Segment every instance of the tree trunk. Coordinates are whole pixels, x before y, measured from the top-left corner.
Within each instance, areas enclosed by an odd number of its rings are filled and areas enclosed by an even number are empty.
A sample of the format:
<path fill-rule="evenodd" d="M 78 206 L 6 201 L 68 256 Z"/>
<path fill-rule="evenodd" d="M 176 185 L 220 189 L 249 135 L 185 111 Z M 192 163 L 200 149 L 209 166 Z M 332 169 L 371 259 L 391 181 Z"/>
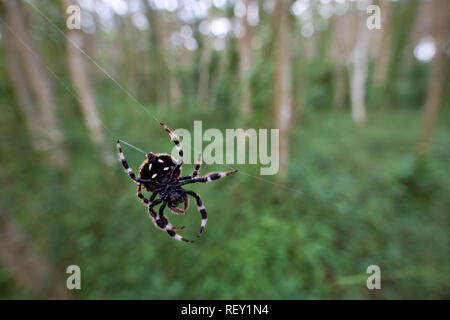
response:
<path fill-rule="evenodd" d="M 167 54 L 170 55 L 167 60 L 167 64 L 169 75 L 169 98 L 170 106 L 175 109 L 180 109 L 181 105 L 183 101 L 183 93 L 176 75 L 175 72 L 177 69 L 177 57 L 175 57 L 169 53 Z"/>
<path fill-rule="evenodd" d="M 149 84 L 153 87 L 154 93 L 154 97 L 157 103 L 167 104 L 168 100 L 168 89 L 170 85 L 168 76 L 169 72 L 165 55 L 165 47 L 166 49 L 165 38 L 166 31 L 164 21 L 165 17 L 162 11 L 156 12 L 146 0 L 145 2 L 147 9 L 147 16 L 150 26 L 150 40 L 151 48 L 150 46 L 152 77 L 153 82 Z"/>
<path fill-rule="evenodd" d="M 248 118 L 250 116 L 252 108 L 251 107 L 250 76 L 252 59 L 251 40 L 251 30 L 250 26 L 248 22 L 248 14 L 249 0 L 242 0 L 245 7 L 245 14 L 239 21 L 242 34 L 240 35 L 238 43 L 239 53 L 239 73 L 241 94 L 241 98 L 240 103 L 241 113 L 244 118 Z"/>
<path fill-rule="evenodd" d="M 353 120 L 358 124 L 363 124 L 366 120 L 365 92 L 368 68 L 368 59 L 369 39 L 370 35 L 369 30 L 366 25 L 366 19 L 367 17 L 364 11 L 359 12 L 359 20 L 357 37 L 355 47 L 353 52 L 352 61 L 350 87 L 351 85 L 351 111 Z M 369 5 L 371 1 L 366 1 L 367 5 Z"/>
<path fill-rule="evenodd" d="M 92 86 L 88 77 L 85 64 L 85 58 L 80 50 L 83 48 L 84 40 L 82 31 L 74 29 L 66 31 L 67 38 L 66 45 L 68 66 L 72 82 L 78 97 L 79 106 L 89 133 L 90 138 L 95 145 L 99 148 L 101 158 L 104 164 L 108 165 L 112 165 L 113 157 L 106 148 L 104 133 L 101 120 L 98 114 L 94 95 L 92 90 Z M 73 0 L 64 0 L 63 11 L 65 15 L 65 8 L 75 3 Z"/>
<path fill-rule="evenodd" d="M 342 111 L 343 108 L 346 95 L 346 81 L 347 81 L 345 72 L 345 68 L 341 65 L 336 65 L 335 67 L 334 65 L 333 76 L 333 82 L 334 86 L 333 95 L 333 109 L 336 111 Z"/>
<path fill-rule="evenodd" d="M 355 46 L 359 20 L 355 10 L 349 10 L 345 15 L 339 16 L 334 16 L 332 19 L 332 25 L 333 33 L 331 39 L 331 56 L 333 63 L 333 106 L 334 110 L 339 111 L 343 109 L 348 90 L 347 81 L 347 67 L 350 60 L 351 53 Z"/>
<path fill-rule="evenodd" d="M 391 31 L 391 47 L 388 67 L 384 81 L 385 82 L 382 86 L 381 92 L 378 94 L 380 98 L 377 104 L 384 102 L 384 104 L 389 106 L 391 104 L 395 85 L 403 59 L 405 48 L 408 42 L 412 27 L 417 14 L 418 9 L 421 4 L 420 0 L 411 0 L 407 1 L 391 3 L 391 13 L 392 17 L 389 22 L 392 24 Z"/>
<path fill-rule="evenodd" d="M 10 79 L 11 79 L 12 87 L 19 109 L 24 119 L 31 141 L 32 146 L 35 151 L 39 152 L 43 150 L 46 142 L 40 134 L 40 128 L 42 128 L 39 117 L 35 116 L 34 107 L 30 93 L 30 91 L 21 62 L 17 53 L 17 49 L 16 44 L 8 30 L 2 26 L 2 33 L 5 43 L 5 55 L 6 65 Z"/>
<path fill-rule="evenodd" d="M 278 1 L 275 16 L 279 22 L 276 52 L 275 88 L 274 106 L 275 114 L 275 127 L 279 129 L 279 156 L 280 154 L 279 174 L 282 176 L 286 175 L 288 170 L 289 146 L 289 136 L 288 136 L 292 111 L 292 94 L 290 50 L 291 38 L 289 5 L 289 1 Z"/>
<path fill-rule="evenodd" d="M 131 20 L 131 15 L 125 15 L 123 18 L 122 29 L 123 35 L 119 38 L 121 38 L 121 46 L 123 49 L 125 57 L 123 65 L 124 72 L 125 76 L 123 78 L 125 79 L 127 88 L 128 91 L 135 96 L 138 94 L 139 69 L 142 67 L 141 62 L 139 59 L 139 48 L 136 44 L 139 36 L 137 31 Z M 64 0 L 65 3 L 73 3 L 75 0 Z M 85 42 L 86 37 L 83 35 L 83 42 Z"/>
<path fill-rule="evenodd" d="M 381 33 L 381 34 L 375 43 L 376 43 L 376 47 L 372 49 L 377 50 L 377 54 L 375 62 L 374 75 L 374 82 L 375 88 L 380 89 L 386 81 L 391 51 L 392 32 L 391 27 L 391 5 L 390 1 L 381 1 L 380 5 L 380 9 L 382 21 L 382 29 L 378 31 Z"/>
<path fill-rule="evenodd" d="M 198 89 L 197 99 L 197 103 L 198 107 L 202 106 L 207 103 L 208 103 L 210 86 L 209 88 L 210 76 L 210 66 L 212 54 L 212 49 L 211 44 L 208 38 L 204 37 L 202 50 L 200 58 L 200 71 Z"/>
<path fill-rule="evenodd" d="M 222 80 L 225 73 L 230 64 L 231 57 L 229 52 L 224 52 L 220 54 L 219 62 L 218 65 L 212 75 L 211 82 L 211 92 L 213 96 L 211 100 L 212 105 L 217 105 L 219 97 L 218 93 L 218 89 L 220 85 L 221 80 Z"/>
<path fill-rule="evenodd" d="M 70 299 L 71 295 L 65 285 L 64 279 L 56 275 L 47 261 L 37 254 L 35 250 L 14 222 L 4 212 L 0 207 L 0 261 L 10 272 L 13 278 L 28 291 L 37 295 L 38 298 L 57 299 Z"/>
<path fill-rule="evenodd" d="M 444 84 L 446 67 L 447 51 L 447 47 L 448 43 L 450 26 L 448 13 L 450 8 L 449 2 L 446 0 L 437 0 L 432 2 L 432 13 L 433 17 L 432 33 L 434 38 L 436 49 L 436 53 L 431 63 L 431 72 L 428 79 L 427 92 L 423 112 L 422 124 L 420 140 L 420 150 L 423 152 L 427 150 L 435 124 L 444 90 Z"/>
<path fill-rule="evenodd" d="M 25 76 L 17 75 L 15 71 L 10 72 L 18 101 L 21 107 L 22 112 L 32 112 L 31 116 L 26 114 L 25 118 L 35 118 L 27 120 L 33 140 L 33 146 L 43 153 L 47 161 L 52 165 L 62 168 L 68 168 L 68 157 L 63 147 L 63 133 L 60 128 L 55 113 L 55 106 L 53 94 L 43 66 L 41 65 L 34 52 L 36 52 L 30 36 L 30 29 L 27 25 L 28 18 L 20 3 L 8 0 L 2 0 L 6 23 L 9 25 L 5 27 L 9 55 L 12 65 L 19 65 L 24 72 Z M 22 90 L 28 90 L 21 85 L 26 81 L 31 92 L 22 94 L 17 93 Z M 35 106 L 31 108 L 28 100 L 35 101 Z"/>

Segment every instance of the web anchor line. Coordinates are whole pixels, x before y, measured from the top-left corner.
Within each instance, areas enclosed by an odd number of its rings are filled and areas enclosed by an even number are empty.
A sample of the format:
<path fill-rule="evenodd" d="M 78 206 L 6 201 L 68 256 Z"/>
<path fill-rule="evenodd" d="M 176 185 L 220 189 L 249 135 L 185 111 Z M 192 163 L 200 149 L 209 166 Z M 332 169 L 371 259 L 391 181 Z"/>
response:
<path fill-rule="evenodd" d="M 148 154 L 146 152 L 139 148 L 133 145 L 132 145 L 121 139 L 119 139 L 117 140 L 124 144 L 144 154 L 144 155 Z"/>

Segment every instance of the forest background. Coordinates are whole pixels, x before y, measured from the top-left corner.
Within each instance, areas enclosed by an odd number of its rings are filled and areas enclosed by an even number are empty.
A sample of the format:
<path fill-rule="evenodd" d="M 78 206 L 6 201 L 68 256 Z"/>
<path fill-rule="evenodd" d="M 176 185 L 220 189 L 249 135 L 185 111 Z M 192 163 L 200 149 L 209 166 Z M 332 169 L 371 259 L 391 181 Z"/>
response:
<path fill-rule="evenodd" d="M 397 299 L 450 299 L 449 222 L 450 195 L 449 0 L 360 1 L 332 0 L 104 0 L 24 1 L 0 0 L 0 298 L 137 299 Z M 136 197 L 136 187 L 121 168 L 114 146 L 119 137 L 147 151 L 168 152 L 174 147 L 156 120 L 164 121 L 171 128 L 193 129 L 194 120 L 202 120 L 204 128 L 276 128 L 280 130 L 280 170 L 276 176 L 259 176 L 259 165 L 230 165 L 241 172 L 213 183 L 191 185 L 202 197 L 210 216 L 204 236 L 191 245 L 176 241 L 155 228 Z M 170 215 L 173 224 L 188 226 L 181 234 L 194 239 L 201 220 L 193 204 L 185 217 Z M 66 267 L 77 264 L 81 269 L 81 290 L 66 289 Z M 367 290 L 367 266 L 376 264 L 381 268 L 382 290 Z M 67 28 L 71 4 L 81 8 L 81 30 Z M 369 4 L 379 7 L 381 29 L 370 29 L 367 24 Z M 143 160 L 143 154 L 123 146 L 130 165 L 136 169 Z M 203 165 L 201 173 L 228 170 L 229 165 Z M 188 174 L 194 166 L 186 164 L 183 172 Z"/>

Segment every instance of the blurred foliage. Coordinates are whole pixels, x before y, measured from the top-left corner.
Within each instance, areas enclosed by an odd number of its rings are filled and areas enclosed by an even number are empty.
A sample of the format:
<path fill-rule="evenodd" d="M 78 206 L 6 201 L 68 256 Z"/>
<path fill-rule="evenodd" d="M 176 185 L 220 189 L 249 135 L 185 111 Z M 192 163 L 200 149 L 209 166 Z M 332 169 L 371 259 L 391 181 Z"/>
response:
<path fill-rule="evenodd" d="M 20 114 L 14 104 L 11 87 L 6 75 L 4 59 L 0 59 L 0 149 L 1 207 L 18 223 L 33 245 L 54 267 L 54 271 L 64 277 L 67 265 L 80 265 L 82 275 L 81 290 L 72 292 L 77 299 L 313 299 L 450 298 L 449 218 L 450 198 L 450 138 L 448 89 L 429 153 L 418 158 L 416 150 L 429 65 L 415 61 L 390 69 L 393 84 L 379 90 L 390 90 L 391 103 L 382 106 L 368 104 L 368 124 L 358 128 L 349 117 L 348 100 L 342 112 L 332 111 L 333 65 L 324 55 L 310 61 L 294 60 L 293 77 L 303 86 L 293 111 L 297 114 L 302 110 L 301 126 L 296 117 L 290 134 L 291 148 L 289 174 L 286 178 L 260 176 L 257 166 L 234 166 L 242 172 L 214 183 L 190 186 L 201 195 L 209 214 L 208 224 L 203 236 L 192 245 L 175 241 L 153 226 L 144 207 L 136 198 L 136 187 L 123 171 L 118 160 L 112 169 L 103 168 L 98 154 L 90 141 L 76 102 L 55 80 L 53 85 L 71 159 L 70 171 L 62 173 L 46 165 L 32 149 Z M 195 107 L 199 61 L 173 71 L 184 92 L 182 107 L 175 111 L 164 103 L 144 103 L 144 107 L 137 105 L 107 79 L 96 78 L 96 96 L 111 152 L 115 152 L 115 140 L 119 137 L 147 151 L 168 152 L 174 147 L 152 115 L 165 122 L 172 128 L 193 129 L 193 120 L 203 120 L 203 128 L 233 128 L 244 125 L 238 114 L 239 86 L 236 82 L 239 59 L 236 44 L 231 41 L 230 46 L 222 53 L 213 53 L 210 69 L 213 74 L 219 67 L 220 59 L 227 59 L 226 71 L 212 90 L 216 102 L 201 108 Z M 247 127 L 268 128 L 273 126 L 272 112 L 274 60 L 258 53 L 254 57 L 251 79 L 253 113 Z M 46 45 L 41 50 L 64 81 L 69 82 L 64 60 L 58 56 L 63 39 L 45 24 Z M 0 266 L 0 299 L 37 298 L 19 287 L 6 269 Z M 194 239 L 200 225 L 199 215 L 192 201 L 186 216 L 168 215 L 173 225 L 187 225 L 184 236 Z M 380 265 L 383 290 L 371 291 L 366 288 L 366 268 L 372 264 Z M 132 168 L 137 168 L 143 159 L 139 152 L 123 147 Z M 416 7 L 412 5 L 398 12 L 398 23 L 410 23 Z M 397 28 L 392 41 L 402 47 L 407 40 L 403 28 Z M 261 50 L 271 52 L 273 34 L 261 34 L 265 44 Z M 227 166 L 211 166 L 204 164 L 201 173 L 225 170 Z M 324 53 L 329 35 L 325 34 L 320 45 Z M 390 63 L 399 64 L 403 57 L 395 55 Z M 379 95 L 368 83 L 368 95 Z M 184 174 L 193 170 L 193 165 L 184 165 Z M 59 19 L 57 8 L 51 18 Z"/>
<path fill-rule="evenodd" d="M 23 124 L 12 108 L 4 109 L 0 124 L 3 140 L 1 145 L 3 186 L 0 198 L 2 204 L 20 225 L 41 253 L 50 258 L 61 275 L 69 264 L 78 264 L 82 271 L 82 290 L 75 292 L 77 298 L 199 299 L 336 298 L 448 298 L 450 293 L 448 245 L 450 175 L 448 167 L 450 135 L 447 127 L 441 124 L 436 133 L 436 143 L 431 156 L 417 160 L 414 147 L 419 127 L 419 114 L 404 110 L 376 113 L 364 130 L 355 127 L 347 115 L 325 111 L 308 111 L 302 128 L 292 131 L 293 151 L 289 176 L 278 186 L 246 175 L 259 173 L 253 166 L 241 166 L 242 173 L 212 184 L 192 185 L 192 189 L 201 194 L 211 216 L 204 236 L 193 245 L 176 242 L 153 226 L 135 195 L 135 187 L 117 163 L 110 181 L 105 179 L 101 165 L 79 121 L 72 121 L 77 106 L 67 102 L 61 109 L 72 157 L 70 174 L 61 175 L 53 169 L 40 165 L 38 156 L 32 152 L 26 136 L 18 133 Z M 99 98 L 106 126 L 126 140 L 147 150 L 166 152 L 172 148 L 170 141 L 155 121 L 137 105 L 132 105 L 115 90 L 108 90 Z M 200 118 L 196 110 L 187 108 L 179 113 L 163 117 L 173 127 L 192 128 L 194 120 Z M 185 217 L 169 215 L 174 225 L 187 225 L 186 237 L 195 238 L 200 219 L 195 208 L 191 208 Z M 0 298 L 30 297 L 14 285 L 6 270 L 0 268 Z M 367 291 L 365 269 L 371 264 L 380 265 L 382 272 L 382 291 Z M 228 124 L 211 112 L 201 113 L 201 118 L 208 127 L 226 128 Z M 127 158 L 135 169 L 140 163 L 143 155 L 126 148 Z M 203 165 L 203 172 L 225 168 Z M 110 136 L 111 149 L 114 150 L 114 137 Z M 185 172 L 192 170 L 193 165 L 185 165 Z M 148 105 L 148 111 L 153 114 L 156 109 Z M 2 95 L 2 106 L 9 97 Z"/>

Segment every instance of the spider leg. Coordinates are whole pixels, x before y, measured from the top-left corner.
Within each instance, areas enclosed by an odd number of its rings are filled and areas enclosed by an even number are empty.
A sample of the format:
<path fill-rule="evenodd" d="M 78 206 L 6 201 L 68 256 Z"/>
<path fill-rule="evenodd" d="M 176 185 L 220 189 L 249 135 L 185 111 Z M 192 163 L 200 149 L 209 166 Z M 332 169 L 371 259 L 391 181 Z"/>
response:
<path fill-rule="evenodd" d="M 137 191 L 137 197 L 146 205 L 147 205 L 151 204 L 154 200 L 155 198 L 162 189 L 163 188 L 161 188 L 154 190 L 152 195 L 150 199 L 145 198 L 141 191 L 142 191 L 142 185 L 143 184 L 139 183 Z"/>
<path fill-rule="evenodd" d="M 160 228 L 157 221 L 159 220 L 159 218 L 156 214 L 153 209 L 153 207 L 162 202 L 161 198 L 153 202 L 158 193 L 159 190 L 155 190 L 150 199 L 147 199 L 141 194 L 143 198 L 139 197 L 139 190 L 138 193 L 138 197 L 145 203 L 146 203 L 149 210 L 149 215 L 156 227 Z M 172 227 L 173 230 L 180 230 L 184 229 L 184 225 L 183 227 Z"/>
<path fill-rule="evenodd" d="M 238 171 L 239 170 L 231 170 L 231 171 L 215 173 L 211 173 L 205 176 L 201 177 L 194 178 L 190 180 L 186 181 L 183 182 L 179 184 L 181 186 L 187 184 L 199 182 L 204 183 L 219 179 L 232 174 Z"/>
<path fill-rule="evenodd" d="M 154 212 L 153 207 L 162 202 L 162 199 L 160 198 L 154 202 L 151 199 L 147 207 L 148 209 L 149 216 L 150 216 L 157 227 L 158 227 L 156 223 L 157 217 L 158 217 L 156 213 Z M 153 196 L 152 197 L 153 199 Z"/>
<path fill-rule="evenodd" d="M 193 172 L 191 175 L 185 176 L 178 179 L 178 181 L 184 180 L 191 179 L 197 176 L 199 171 L 201 167 L 202 161 L 202 156 L 200 152 L 197 163 Z"/>
<path fill-rule="evenodd" d="M 137 191 L 137 196 L 144 204 L 148 205 L 149 203 L 149 199 L 145 198 L 146 197 L 142 194 L 141 189 L 142 191 L 142 185 L 143 184 L 139 183 Z M 154 194 L 156 194 L 155 192 Z"/>
<path fill-rule="evenodd" d="M 189 204 L 189 198 L 186 196 L 184 200 L 184 202 L 183 209 L 175 208 L 170 208 L 169 206 L 169 210 L 175 214 L 182 215 L 184 215 L 186 212 L 188 208 Z M 183 191 L 185 190 L 181 189 L 179 189 Z"/>
<path fill-rule="evenodd" d="M 179 227 L 174 227 L 170 222 L 164 215 L 164 210 L 167 204 L 167 200 L 164 200 L 163 203 L 159 209 L 159 218 L 165 218 L 168 224 L 167 225 L 168 227 L 166 228 L 173 230 L 181 230 L 185 228 L 185 226 Z"/>
<path fill-rule="evenodd" d="M 175 172 L 177 172 L 183 163 L 183 152 L 181 144 L 177 135 L 173 132 L 162 122 L 160 122 L 160 124 L 170 136 L 172 141 L 173 141 L 178 151 L 179 156 L 179 160 L 175 166 L 171 171 L 170 177 L 169 181 L 171 181 Z"/>
<path fill-rule="evenodd" d="M 196 204 L 199 212 L 200 212 L 202 219 L 202 221 L 200 231 L 197 236 L 198 237 L 200 237 L 206 225 L 207 221 L 207 212 L 205 208 L 199 195 L 192 191 L 188 190 L 184 191 L 196 199 Z"/>
<path fill-rule="evenodd" d="M 159 211 L 159 215 L 156 214 L 153 209 L 153 205 L 149 205 L 148 208 L 149 213 L 154 219 L 155 226 L 161 229 L 166 231 L 171 237 L 177 240 L 186 242 L 191 243 L 195 242 L 193 241 L 185 238 L 177 234 L 175 231 L 183 228 L 185 227 L 179 228 L 173 227 L 167 218 L 163 215 L 162 211 L 163 211 L 165 206 L 164 204 L 160 207 Z M 162 199 L 157 199 L 160 200 Z"/>
<path fill-rule="evenodd" d="M 120 144 L 120 140 L 118 138 L 117 143 L 117 148 L 119 156 L 119 160 L 121 161 L 123 167 L 130 177 L 132 179 L 136 182 L 141 183 L 147 183 L 159 186 L 164 186 L 160 183 L 156 182 L 152 180 L 144 179 L 137 178 L 135 174 L 131 168 L 129 166 L 125 158 Z"/>
<path fill-rule="evenodd" d="M 192 177 L 196 177 L 197 176 L 202 164 L 202 154 L 200 153 L 198 158 L 197 163 L 192 174 Z"/>

